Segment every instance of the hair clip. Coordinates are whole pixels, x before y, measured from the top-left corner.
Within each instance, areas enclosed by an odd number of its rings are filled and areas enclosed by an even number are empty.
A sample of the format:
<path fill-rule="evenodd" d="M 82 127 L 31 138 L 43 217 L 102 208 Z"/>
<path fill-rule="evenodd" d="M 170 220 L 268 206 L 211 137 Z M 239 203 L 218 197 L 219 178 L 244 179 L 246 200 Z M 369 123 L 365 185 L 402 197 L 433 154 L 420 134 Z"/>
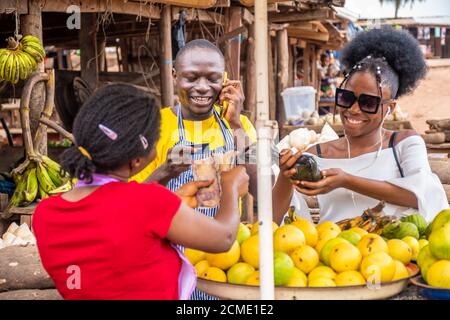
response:
<path fill-rule="evenodd" d="M 381 67 L 379 66 L 377 66 L 377 74 L 380 75 L 381 73 Z"/>
<path fill-rule="evenodd" d="M 105 126 L 101 124 L 98 125 L 99 129 L 109 138 L 114 141 L 114 139 L 115 141 L 118 137 L 117 133 Z"/>
<path fill-rule="evenodd" d="M 88 151 L 84 148 L 82 146 L 78 146 L 78 149 L 83 156 L 91 161 L 92 161 L 92 157 Z"/>
<path fill-rule="evenodd" d="M 147 149 L 149 145 L 148 146 L 148 142 L 147 140 L 143 135 L 139 135 L 139 137 L 143 146 L 144 150 Z"/>

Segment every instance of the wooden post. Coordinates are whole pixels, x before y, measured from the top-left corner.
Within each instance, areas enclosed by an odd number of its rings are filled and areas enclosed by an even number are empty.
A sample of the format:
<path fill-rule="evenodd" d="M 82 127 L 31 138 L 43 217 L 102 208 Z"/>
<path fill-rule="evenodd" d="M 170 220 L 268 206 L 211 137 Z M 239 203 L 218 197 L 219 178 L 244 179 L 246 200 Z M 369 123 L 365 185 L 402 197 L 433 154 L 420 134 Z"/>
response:
<path fill-rule="evenodd" d="M 245 98 L 245 110 L 249 113 L 251 122 L 255 124 L 256 116 L 256 75 L 255 52 L 255 40 L 254 36 L 255 34 L 255 30 L 254 23 L 249 25 L 248 33 L 246 65 Z"/>
<path fill-rule="evenodd" d="M 107 71 L 106 68 L 106 49 L 105 51 L 106 45 L 106 40 L 102 35 L 97 41 L 97 50 L 98 70 L 101 71 Z"/>
<path fill-rule="evenodd" d="M 70 49 L 66 49 L 68 50 L 65 50 L 66 56 L 67 70 L 73 70 L 72 58 L 71 54 L 72 54 Z"/>
<path fill-rule="evenodd" d="M 310 46 L 311 46 L 308 42 L 305 48 L 304 47 L 303 62 L 304 79 L 303 84 L 304 86 L 308 86 L 311 84 L 310 77 L 311 72 L 310 55 Z"/>
<path fill-rule="evenodd" d="M 95 13 L 81 13 L 81 27 L 79 35 L 80 56 L 81 72 L 81 76 L 93 90 L 97 87 L 98 79 L 97 41 L 96 38 L 96 17 L 97 17 Z"/>
<path fill-rule="evenodd" d="M 28 0 L 28 14 L 21 16 L 20 23 L 20 30 L 22 35 L 33 35 L 37 37 L 43 42 L 42 31 L 41 0 Z M 30 113 L 31 125 L 30 123 L 32 138 L 36 134 L 39 123 L 38 121 L 34 120 L 39 118 L 44 106 L 45 100 L 45 84 L 41 82 L 35 85 L 31 93 L 30 100 Z M 47 154 L 47 137 L 44 137 L 38 151 L 42 154 Z M 39 63 L 38 71 L 44 72 L 44 63 Z"/>
<path fill-rule="evenodd" d="M 59 70 L 63 70 L 66 69 L 64 65 L 63 53 L 63 49 L 57 49 L 57 60 L 56 58 L 58 67 Z"/>
<path fill-rule="evenodd" d="M 239 35 L 227 41 L 227 44 L 225 50 L 225 67 L 230 79 L 236 80 L 240 80 L 240 69 L 241 35 Z M 241 7 L 233 6 L 228 9 L 229 14 L 226 32 L 232 31 L 242 26 L 242 12 Z"/>
<path fill-rule="evenodd" d="M 277 91 L 277 108 L 276 119 L 279 124 L 283 125 L 286 121 L 286 117 L 284 109 L 284 105 L 281 93 L 284 90 L 288 87 L 289 77 L 289 47 L 287 29 L 277 31 L 276 42 L 277 40 Z"/>
<path fill-rule="evenodd" d="M 160 23 L 161 43 L 160 47 L 161 51 L 160 54 L 161 58 L 160 65 L 161 74 L 160 72 L 161 80 L 161 99 L 162 107 L 169 106 L 173 106 L 174 93 L 172 71 L 173 67 L 172 60 L 172 48 L 171 25 L 171 5 L 166 5 L 163 9 Z"/>
<path fill-rule="evenodd" d="M 128 39 L 126 38 L 121 38 L 119 42 L 120 48 L 120 60 L 122 67 L 121 71 L 123 72 L 127 72 L 131 71 L 129 70 L 128 51 Z"/>
<path fill-rule="evenodd" d="M 295 69 L 296 71 L 295 64 L 295 57 L 294 53 L 295 47 L 289 44 L 288 47 L 288 82 L 287 86 L 289 87 L 293 87 L 294 86 L 295 78 Z"/>
<path fill-rule="evenodd" d="M 315 109 L 315 110 L 319 111 L 320 90 L 321 84 L 321 79 L 318 68 L 317 69 L 318 56 L 320 52 L 320 48 L 319 47 L 315 45 L 312 51 L 313 57 L 313 64 L 312 68 L 313 72 L 313 85 L 316 90 Z"/>
<path fill-rule="evenodd" d="M 269 112 L 270 120 L 275 120 L 276 118 L 276 99 L 275 95 L 276 85 L 274 74 L 275 74 L 274 69 L 273 49 L 272 39 L 271 41 L 270 31 L 268 34 L 268 68 L 269 90 Z"/>

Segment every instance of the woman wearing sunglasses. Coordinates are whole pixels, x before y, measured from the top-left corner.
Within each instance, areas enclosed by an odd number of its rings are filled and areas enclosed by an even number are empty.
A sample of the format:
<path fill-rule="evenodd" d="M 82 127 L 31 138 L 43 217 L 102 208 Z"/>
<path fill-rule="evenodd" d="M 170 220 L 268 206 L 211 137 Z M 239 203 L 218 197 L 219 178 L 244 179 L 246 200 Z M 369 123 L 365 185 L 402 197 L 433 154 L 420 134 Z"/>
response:
<path fill-rule="evenodd" d="M 343 50 L 342 63 L 347 69 L 346 77 L 336 92 L 336 109 L 343 122 L 345 135 L 340 139 L 317 145 L 307 150 L 308 154 L 313 155 L 321 171 L 322 178 L 319 182 L 295 181 L 290 178 L 296 170 L 291 168 L 302 153 L 293 154 L 292 150 L 282 150 L 280 158 L 280 172 L 273 190 L 274 221 L 280 222 L 290 205 L 294 205 L 298 213 L 309 219 L 309 210 L 304 200 L 305 196 L 317 196 L 320 208 L 321 221 L 338 221 L 360 215 L 368 208 L 373 207 L 381 200 L 386 202 L 384 213 L 399 216 L 419 211 L 427 220 L 431 220 L 441 210 L 448 207 L 446 196 L 438 177 L 431 172 L 423 139 L 412 130 L 396 132 L 383 129 L 383 123 L 387 115 L 395 110 L 396 99 L 413 91 L 419 80 L 426 75 L 426 64 L 417 42 L 409 33 L 392 29 L 374 29 L 357 35 Z"/>

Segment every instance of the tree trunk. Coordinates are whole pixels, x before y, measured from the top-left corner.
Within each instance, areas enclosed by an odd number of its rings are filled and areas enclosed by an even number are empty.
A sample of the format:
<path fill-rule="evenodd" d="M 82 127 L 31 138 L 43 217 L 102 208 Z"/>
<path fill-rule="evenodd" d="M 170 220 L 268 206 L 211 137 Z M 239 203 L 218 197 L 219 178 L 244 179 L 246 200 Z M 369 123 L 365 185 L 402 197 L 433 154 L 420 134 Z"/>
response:
<path fill-rule="evenodd" d="M 21 16 L 20 23 L 21 31 L 22 35 L 33 35 L 37 37 L 43 42 L 42 31 L 41 0 L 28 0 L 28 14 Z M 45 84 L 41 82 L 35 85 L 31 93 L 29 109 L 30 107 L 31 130 L 32 138 L 36 134 L 39 123 L 38 121 L 34 120 L 39 118 L 43 109 L 45 101 Z M 47 154 L 47 137 L 44 137 L 38 151 L 42 154 Z M 37 71 L 44 72 L 44 64 L 43 62 L 39 64 Z"/>

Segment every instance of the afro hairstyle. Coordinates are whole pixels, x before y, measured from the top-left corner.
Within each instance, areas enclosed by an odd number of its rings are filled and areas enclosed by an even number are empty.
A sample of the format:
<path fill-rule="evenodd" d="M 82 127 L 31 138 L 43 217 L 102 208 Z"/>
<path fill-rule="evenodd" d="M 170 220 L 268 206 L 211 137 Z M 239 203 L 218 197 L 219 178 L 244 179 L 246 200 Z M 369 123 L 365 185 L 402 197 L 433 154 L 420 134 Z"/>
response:
<path fill-rule="evenodd" d="M 380 81 L 389 85 L 391 90 L 392 98 L 397 98 L 414 90 L 417 85 L 419 80 L 425 77 L 427 68 L 423 54 L 416 39 L 411 34 L 406 31 L 396 30 L 388 27 L 388 28 L 377 29 L 361 32 L 351 41 L 343 49 L 341 61 L 346 70 L 348 75 L 346 79 L 350 78 L 353 73 L 357 71 L 368 71 L 375 75 Z"/>

